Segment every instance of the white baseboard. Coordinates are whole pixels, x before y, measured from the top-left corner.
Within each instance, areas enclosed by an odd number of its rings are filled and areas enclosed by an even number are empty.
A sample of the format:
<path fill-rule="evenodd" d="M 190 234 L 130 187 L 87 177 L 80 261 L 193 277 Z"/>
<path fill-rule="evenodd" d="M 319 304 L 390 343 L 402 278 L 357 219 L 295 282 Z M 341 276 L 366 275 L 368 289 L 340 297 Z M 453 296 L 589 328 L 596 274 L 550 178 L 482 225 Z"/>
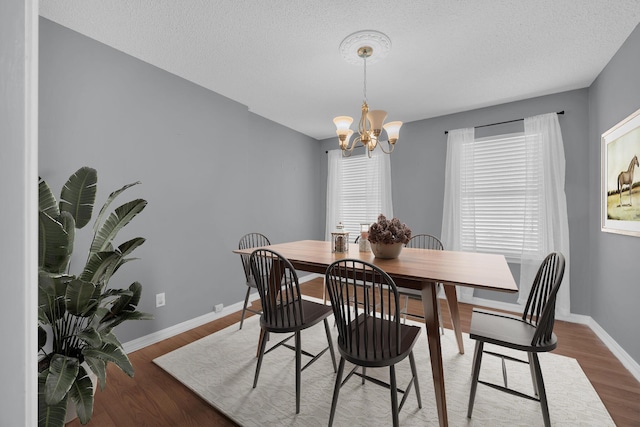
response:
<path fill-rule="evenodd" d="M 596 321 L 590 317 L 584 315 L 590 320 L 586 323 L 609 349 L 639 382 L 640 380 L 640 364 L 633 359 Z"/>
<path fill-rule="evenodd" d="M 195 328 L 238 311 L 242 310 L 244 301 L 242 301 L 223 308 L 219 313 L 211 312 L 178 324 L 122 344 L 125 352 L 130 353 L 141 349 L 166 339 Z M 322 276 L 318 274 L 310 274 L 299 278 L 299 283 L 303 283 L 318 277 Z M 250 295 L 250 302 L 260 299 L 258 293 L 255 292 Z"/>
<path fill-rule="evenodd" d="M 243 306 L 243 301 L 225 307 L 220 313 L 209 313 L 139 338 L 122 344 L 125 352 L 130 353 L 192 329 L 240 310 Z M 640 382 L 640 364 L 633 359 L 595 320 L 589 316 L 574 314 L 567 316 L 556 316 L 558 320 L 588 325 L 598 337 L 633 376 Z M 459 301 L 485 307 L 519 313 L 523 312 L 521 305 L 473 297 L 467 301 Z M 298 278 L 301 283 L 323 276 L 319 274 L 309 274 Z M 259 299 L 257 292 L 250 295 L 250 301 Z"/>

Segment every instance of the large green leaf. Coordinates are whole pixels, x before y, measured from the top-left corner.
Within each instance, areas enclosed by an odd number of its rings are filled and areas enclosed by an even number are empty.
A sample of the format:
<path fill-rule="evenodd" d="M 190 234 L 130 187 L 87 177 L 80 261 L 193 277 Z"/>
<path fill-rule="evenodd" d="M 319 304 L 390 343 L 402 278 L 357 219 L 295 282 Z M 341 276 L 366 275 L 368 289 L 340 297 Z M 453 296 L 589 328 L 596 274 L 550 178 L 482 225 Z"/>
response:
<path fill-rule="evenodd" d="M 94 374 L 97 376 L 99 385 L 102 391 L 106 385 L 106 362 L 103 360 L 95 357 L 85 356 L 85 361 L 89 366 Z"/>
<path fill-rule="evenodd" d="M 60 211 L 65 211 L 70 213 L 75 220 L 76 228 L 81 229 L 90 221 L 95 200 L 97 185 L 97 170 L 87 167 L 82 167 L 71 176 L 69 177 L 62 190 L 60 204 Z"/>
<path fill-rule="evenodd" d="M 39 180 L 39 211 L 44 212 L 53 218 L 57 218 L 60 214 L 57 201 L 46 181 L 41 178 Z"/>
<path fill-rule="evenodd" d="M 52 356 L 49 368 L 49 373 L 46 379 L 45 386 L 45 400 L 48 405 L 54 405 L 58 403 L 67 396 L 68 392 L 76 378 L 79 368 L 79 363 L 78 359 L 58 354 Z"/>
<path fill-rule="evenodd" d="M 95 292 L 96 287 L 93 283 L 84 281 L 79 279 L 74 279 L 67 286 L 65 295 L 67 308 L 68 312 L 76 316 L 86 317 L 92 314 L 97 307 L 97 302 Z"/>
<path fill-rule="evenodd" d="M 115 209 L 100 228 L 94 237 L 90 251 L 93 253 L 104 251 L 112 241 L 120 230 L 125 226 L 139 213 L 146 207 L 147 203 L 144 199 L 136 199 L 121 206 Z"/>
<path fill-rule="evenodd" d="M 92 415 L 94 399 L 94 393 L 93 384 L 88 374 L 82 365 L 80 365 L 78 374 L 75 381 L 69 391 L 69 396 L 76 405 L 76 412 L 80 421 L 84 425 L 91 419 Z"/>
<path fill-rule="evenodd" d="M 142 286 L 139 282 L 135 282 L 129 287 L 130 295 L 122 295 L 112 304 L 111 311 L 114 315 L 118 315 L 122 311 L 127 310 L 131 311 L 135 309 L 139 302 L 141 296 Z"/>
<path fill-rule="evenodd" d="M 46 345 L 47 339 L 47 333 L 45 329 L 41 326 L 39 324 L 38 329 L 38 351 L 39 351 Z"/>
<path fill-rule="evenodd" d="M 66 309 L 66 299 L 65 301 L 66 288 L 72 277 L 64 275 L 53 277 L 41 272 L 39 275 L 38 299 L 39 321 L 46 324 L 52 324 L 62 318 Z"/>
<path fill-rule="evenodd" d="M 86 342 L 89 346 L 94 347 L 99 347 L 102 345 L 103 341 L 99 333 L 92 327 L 88 327 L 77 334 L 76 336 Z"/>
<path fill-rule="evenodd" d="M 137 237 L 122 244 L 114 251 L 110 252 L 105 251 L 92 254 L 86 265 L 81 277 L 86 280 L 107 284 L 115 272 L 124 264 L 138 258 L 123 258 L 145 242 L 144 238 Z"/>
<path fill-rule="evenodd" d="M 117 346 L 111 343 L 106 343 L 100 348 L 87 347 L 83 349 L 83 355 L 86 357 L 93 357 L 101 359 L 107 362 L 113 362 L 124 372 L 132 378 L 134 374 L 134 370 L 127 356 L 124 352 L 121 346 Z"/>
<path fill-rule="evenodd" d="M 120 255 L 112 251 L 100 251 L 102 252 L 92 253 L 80 277 L 81 279 L 95 283 L 102 282 L 107 271 L 109 271 L 111 266 L 114 265 L 113 270 L 120 257 Z"/>
<path fill-rule="evenodd" d="M 66 414 L 67 404 L 67 395 L 58 403 L 53 405 L 49 405 L 46 403 L 45 390 L 45 385 L 49 372 L 47 369 L 38 375 L 38 427 L 63 427 Z"/>
<path fill-rule="evenodd" d="M 127 189 L 133 186 L 137 185 L 142 182 L 138 181 L 130 184 L 128 184 L 117 190 L 111 193 L 102 207 L 96 220 L 94 224 L 93 229 L 94 233 L 96 233 L 104 215 L 110 205 L 116 197 Z"/>
<path fill-rule="evenodd" d="M 141 237 L 137 237 L 125 242 L 118 246 L 118 250 L 123 258 L 132 253 L 135 249 L 144 243 L 147 240 Z"/>
<path fill-rule="evenodd" d="M 67 267 L 69 258 L 73 247 L 72 238 L 65 229 L 65 225 L 48 215 L 46 212 L 39 211 L 39 253 L 38 262 L 39 268 L 45 271 L 55 273 L 63 273 Z M 65 217 L 64 219 L 65 223 L 69 219 Z"/>

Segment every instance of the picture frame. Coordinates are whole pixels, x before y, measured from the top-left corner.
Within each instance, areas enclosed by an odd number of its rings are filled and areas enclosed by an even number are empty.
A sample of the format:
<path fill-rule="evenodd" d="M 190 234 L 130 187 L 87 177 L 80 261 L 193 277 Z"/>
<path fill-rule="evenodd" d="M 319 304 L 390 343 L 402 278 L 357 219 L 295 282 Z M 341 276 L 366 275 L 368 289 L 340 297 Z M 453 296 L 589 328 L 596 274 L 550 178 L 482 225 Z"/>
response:
<path fill-rule="evenodd" d="M 640 164 L 638 160 L 640 156 L 640 109 L 639 109 L 607 131 L 602 134 L 601 173 L 601 219 L 602 231 L 640 237 Z"/>

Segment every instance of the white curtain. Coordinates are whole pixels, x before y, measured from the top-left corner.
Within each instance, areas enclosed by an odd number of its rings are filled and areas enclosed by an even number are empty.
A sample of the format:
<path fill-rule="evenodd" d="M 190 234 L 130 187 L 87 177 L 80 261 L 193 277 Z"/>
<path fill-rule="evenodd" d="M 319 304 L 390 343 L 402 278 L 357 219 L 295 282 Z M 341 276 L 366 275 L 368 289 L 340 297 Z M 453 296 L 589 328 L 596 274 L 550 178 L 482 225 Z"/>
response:
<path fill-rule="evenodd" d="M 342 217 L 342 189 L 340 182 L 342 177 L 341 172 L 342 153 L 340 149 L 336 150 L 332 150 L 328 152 L 327 192 L 326 203 L 326 217 L 325 238 L 326 242 L 331 240 L 331 233 Z"/>
<path fill-rule="evenodd" d="M 368 199 L 376 202 L 367 205 L 367 214 L 371 222 L 376 221 L 379 214 L 382 213 L 388 218 L 393 218 L 392 192 L 390 155 L 386 154 L 380 150 L 374 150 L 372 158 L 368 160 L 367 175 L 366 180 L 367 184 L 366 193 Z"/>
<path fill-rule="evenodd" d="M 464 163 L 462 145 L 473 143 L 474 139 L 474 127 L 448 131 L 447 150 L 445 172 L 445 185 L 443 215 L 441 235 L 441 240 L 446 250 L 460 250 L 460 243 L 461 203 L 460 190 L 462 185 L 461 180 L 460 168 Z M 457 287 L 458 299 L 463 302 L 469 302 L 473 296 L 473 289 L 468 287 Z"/>
<path fill-rule="evenodd" d="M 372 222 L 377 221 L 377 216 L 382 213 L 389 218 L 393 217 L 390 156 L 385 154 L 379 150 L 374 151 L 371 158 L 363 155 L 344 158 L 340 149 L 328 151 L 328 169 L 327 184 L 325 240 L 330 240 L 332 232 L 336 226 L 345 216 L 343 201 L 346 196 L 343 191 L 345 180 L 350 179 L 355 180 L 366 196 L 366 218 L 358 218 L 365 221 Z M 364 162 L 363 176 L 347 176 L 342 173 L 344 162 L 359 161 Z"/>
<path fill-rule="evenodd" d="M 565 316 L 570 314 L 569 243 L 569 234 L 565 187 L 565 160 L 562 135 L 556 112 L 527 118 L 524 120 L 527 155 L 538 157 L 536 150 L 542 150 L 542 165 L 529 165 L 526 173 L 542 173 L 542 186 L 527 192 L 526 197 L 527 211 L 528 215 L 524 222 L 538 221 L 540 233 L 536 236 L 528 235 L 525 230 L 523 245 L 518 303 L 525 304 L 538 268 L 546 255 L 554 251 L 560 252 L 565 256 L 566 264 L 563 282 L 558 294 L 556 304 L 556 313 Z M 537 245 L 530 244 L 537 240 Z"/>

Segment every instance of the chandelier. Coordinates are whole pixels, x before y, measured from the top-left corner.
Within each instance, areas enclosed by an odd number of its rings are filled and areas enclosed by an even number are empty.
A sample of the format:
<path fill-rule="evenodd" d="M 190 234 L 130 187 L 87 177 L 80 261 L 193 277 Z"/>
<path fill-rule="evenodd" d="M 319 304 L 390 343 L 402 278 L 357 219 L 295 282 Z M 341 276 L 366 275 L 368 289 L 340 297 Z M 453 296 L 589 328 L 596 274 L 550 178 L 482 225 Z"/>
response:
<path fill-rule="evenodd" d="M 382 110 L 369 110 L 366 92 L 366 72 L 367 62 L 374 63 L 385 57 L 390 49 L 391 43 L 389 38 L 381 32 L 367 30 L 354 33 L 345 38 L 340 45 L 340 50 L 344 59 L 351 63 L 359 63 L 360 58 L 364 65 L 363 103 L 361 109 L 361 117 L 358 124 L 357 135 L 351 142 L 350 139 L 354 132 L 350 127 L 353 122 L 353 118 L 348 116 L 338 116 L 333 119 L 339 140 L 339 144 L 343 157 L 349 157 L 356 146 L 360 143 L 367 148 L 367 153 L 370 158 L 374 149 L 379 146 L 384 153 L 389 154 L 393 151 L 399 136 L 399 132 L 402 122 L 396 121 L 383 124 L 387 116 L 387 112 Z M 379 139 L 383 128 L 388 136 L 386 141 Z"/>

